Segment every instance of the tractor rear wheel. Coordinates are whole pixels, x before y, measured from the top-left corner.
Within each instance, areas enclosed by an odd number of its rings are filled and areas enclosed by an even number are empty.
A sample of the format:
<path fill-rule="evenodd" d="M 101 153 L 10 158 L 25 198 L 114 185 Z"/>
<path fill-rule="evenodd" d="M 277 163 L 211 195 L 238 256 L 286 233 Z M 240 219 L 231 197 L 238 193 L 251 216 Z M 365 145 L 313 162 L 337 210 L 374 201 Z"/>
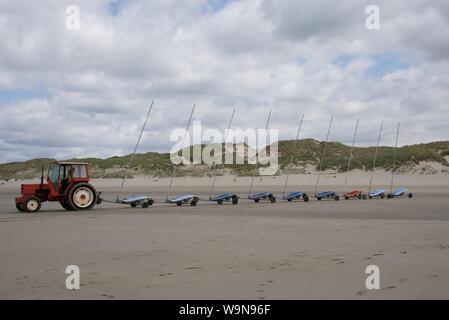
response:
<path fill-rule="evenodd" d="M 73 211 L 73 209 L 68 203 L 64 202 L 60 202 L 61 206 L 66 210 L 71 211 Z"/>
<path fill-rule="evenodd" d="M 16 209 L 20 212 L 25 212 L 25 210 L 22 205 L 21 203 L 16 203 Z"/>
<path fill-rule="evenodd" d="M 25 202 L 23 206 L 25 211 L 25 212 L 32 213 L 37 212 L 40 210 L 41 206 L 41 200 L 37 197 L 32 197 L 25 201 Z"/>
<path fill-rule="evenodd" d="M 88 183 L 80 183 L 73 186 L 69 191 L 67 197 L 67 202 L 74 210 L 78 211 L 85 210 L 91 210 L 96 203 L 97 193 L 94 187 Z"/>

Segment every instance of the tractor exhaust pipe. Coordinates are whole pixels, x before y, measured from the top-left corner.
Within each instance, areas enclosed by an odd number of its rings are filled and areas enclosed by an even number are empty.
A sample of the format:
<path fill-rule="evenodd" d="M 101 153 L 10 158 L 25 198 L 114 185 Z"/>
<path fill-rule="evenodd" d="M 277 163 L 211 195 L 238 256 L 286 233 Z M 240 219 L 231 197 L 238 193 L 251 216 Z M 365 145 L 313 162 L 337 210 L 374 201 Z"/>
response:
<path fill-rule="evenodd" d="M 42 190 L 44 181 L 44 170 L 45 166 L 43 164 L 41 174 L 40 186 L 40 190 Z"/>

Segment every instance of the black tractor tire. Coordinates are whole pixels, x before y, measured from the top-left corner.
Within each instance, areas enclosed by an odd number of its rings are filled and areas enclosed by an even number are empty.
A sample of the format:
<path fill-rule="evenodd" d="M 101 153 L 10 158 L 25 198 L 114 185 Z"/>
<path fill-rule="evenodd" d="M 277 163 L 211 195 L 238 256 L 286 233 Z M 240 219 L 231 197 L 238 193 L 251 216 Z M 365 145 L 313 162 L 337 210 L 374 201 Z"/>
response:
<path fill-rule="evenodd" d="M 286 200 L 289 202 L 291 202 L 293 200 L 290 198 Z"/>
<path fill-rule="evenodd" d="M 347 196 L 344 197 L 345 200 L 349 200 L 349 197 Z"/>
<path fill-rule="evenodd" d="M 238 197 L 237 196 L 233 196 L 232 199 L 232 203 L 233 205 L 237 205 L 238 203 Z"/>
<path fill-rule="evenodd" d="M 41 207 L 41 202 L 40 198 L 33 196 L 26 200 L 24 204 L 22 205 L 26 213 L 35 213 L 39 211 Z"/>
<path fill-rule="evenodd" d="M 359 198 L 361 200 L 363 196 L 361 195 L 363 194 L 359 194 L 358 196 L 358 200 Z"/>
<path fill-rule="evenodd" d="M 413 194 L 411 193 L 409 193 L 408 196 L 409 199 L 413 198 Z"/>
<path fill-rule="evenodd" d="M 364 194 L 362 197 L 363 200 L 367 200 L 368 198 L 368 196 Z"/>
<path fill-rule="evenodd" d="M 383 195 L 382 193 L 380 196 L 381 199 L 384 199 L 385 197 L 384 193 Z"/>
<path fill-rule="evenodd" d="M 137 203 L 136 202 L 132 202 L 131 204 L 130 202 L 130 206 L 133 208 L 136 208 L 137 207 Z"/>
<path fill-rule="evenodd" d="M 340 199 L 340 198 L 337 194 L 334 198 L 335 201 L 339 201 Z"/>
<path fill-rule="evenodd" d="M 392 199 L 393 197 L 393 195 L 392 194 L 388 194 L 387 197 L 387 199 Z"/>
<path fill-rule="evenodd" d="M 257 198 L 253 200 L 255 201 L 253 202 L 257 203 L 261 200 Z"/>
<path fill-rule="evenodd" d="M 149 203 L 150 202 L 146 201 L 142 203 L 141 205 L 142 209 L 143 207 L 144 209 L 149 207 Z"/>
<path fill-rule="evenodd" d="M 317 200 L 320 201 L 323 199 L 321 197 L 317 197 Z"/>
<path fill-rule="evenodd" d="M 70 206 L 68 203 L 64 202 L 60 202 L 61 206 L 66 210 L 69 211 L 73 211 L 73 208 L 71 207 Z"/>
<path fill-rule="evenodd" d="M 21 203 L 16 203 L 16 209 L 20 212 L 25 212 L 25 210 L 22 205 Z"/>
<path fill-rule="evenodd" d="M 270 198 L 270 202 L 273 203 L 277 202 L 276 201 L 276 197 L 272 196 Z"/>
<path fill-rule="evenodd" d="M 81 211 L 88 210 L 92 209 L 95 205 L 97 200 L 97 193 L 95 189 L 91 184 L 87 183 L 78 183 L 73 186 L 67 193 L 67 203 L 76 211 Z M 81 195 L 81 199 L 76 199 L 77 193 L 84 189 L 88 193 L 91 198 L 87 203 L 83 204 L 79 201 L 84 201 L 85 195 Z"/>
<path fill-rule="evenodd" d="M 217 202 L 219 205 L 223 204 L 223 200 L 217 200 Z"/>
<path fill-rule="evenodd" d="M 177 202 L 176 205 L 178 206 L 182 206 L 182 202 L 180 201 L 181 202 Z"/>
<path fill-rule="evenodd" d="M 154 204 L 155 201 L 153 199 L 149 199 L 148 201 L 148 205 L 150 206 Z"/>
<path fill-rule="evenodd" d="M 306 202 L 310 202 L 308 201 L 310 200 L 308 195 L 307 194 L 303 194 L 303 196 L 302 196 L 304 201 Z"/>

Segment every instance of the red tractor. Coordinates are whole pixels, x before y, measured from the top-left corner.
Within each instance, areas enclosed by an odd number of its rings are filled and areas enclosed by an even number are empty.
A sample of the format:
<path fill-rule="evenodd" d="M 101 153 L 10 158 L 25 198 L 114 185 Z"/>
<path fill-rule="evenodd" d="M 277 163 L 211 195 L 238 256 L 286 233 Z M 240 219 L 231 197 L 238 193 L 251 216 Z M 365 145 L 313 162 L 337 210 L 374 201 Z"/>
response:
<path fill-rule="evenodd" d="M 95 204 L 101 203 L 100 195 L 89 182 L 89 167 L 87 163 L 73 162 L 52 162 L 49 167 L 46 184 L 44 181 L 44 168 L 42 168 L 41 180 L 40 184 L 21 184 L 21 196 L 15 199 L 16 207 L 20 212 L 39 212 L 42 202 L 49 201 L 54 202 L 58 201 L 64 209 L 76 211 L 92 209 Z"/>

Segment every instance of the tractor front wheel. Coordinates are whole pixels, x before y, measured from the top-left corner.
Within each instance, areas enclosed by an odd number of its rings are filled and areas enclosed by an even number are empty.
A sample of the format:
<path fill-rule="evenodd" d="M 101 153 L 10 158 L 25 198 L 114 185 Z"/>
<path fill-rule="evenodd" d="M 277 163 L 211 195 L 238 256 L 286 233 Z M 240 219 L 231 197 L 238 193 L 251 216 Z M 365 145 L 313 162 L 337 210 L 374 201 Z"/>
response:
<path fill-rule="evenodd" d="M 80 183 L 75 185 L 69 190 L 67 198 L 67 204 L 75 210 L 79 211 L 92 209 L 96 203 L 97 193 L 94 187 L 87 183 Z"/>
<path fill-rule="evenodd" d="M 37 197 L 32 197 L 25 201 L 25 202 L 23 206 L 25 211 L 25 212 L 32 213 L 37 212 L 40 210 L 41 206 L 41 200 Z"/>
<path fill-rule="evenodd" d="M 310 200 L 308 195 L 306 194 L 305 194 L 302 196 L 304 201 L 306 202 L 310 202 L 308 201 Z"/>
<path fill-rule="evenodd" d="M 238 203 L 238 197 L 237 196 L 233 196 L 232 199 L 232 203 L 233 205 L 237 205 Z"/>

